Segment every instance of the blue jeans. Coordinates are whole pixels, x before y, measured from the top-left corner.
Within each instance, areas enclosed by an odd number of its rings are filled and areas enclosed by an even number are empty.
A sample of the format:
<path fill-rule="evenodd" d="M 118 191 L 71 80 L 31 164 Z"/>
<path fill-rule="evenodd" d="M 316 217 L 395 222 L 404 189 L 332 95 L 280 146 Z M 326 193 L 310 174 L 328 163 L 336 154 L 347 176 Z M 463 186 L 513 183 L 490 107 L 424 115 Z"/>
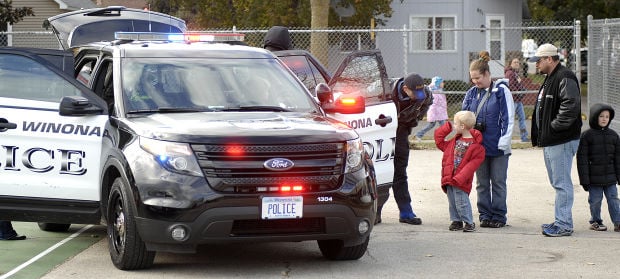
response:
<path fill-rule="evenodd" d="M 507 195 L 507 184 L 506 186 L 508 162 L 510 154 L 494 157 L 487 156 L 476 172 L 477 182 L 476 190 L 478 199 L 477 204 L 479 215 L 479 221 L 486 220 L 495 222 L 506 223 L 507 219 L 507 207 L 506 203 Z"/>
<path fill-rule="evenodd" d="M 469 224 L 473 223 L 473 215 L 471 205 L 468 194 L 459 188 L 448 185 L 446 188 L 449 206 L 449 213 L 451 221 L 462 221 Z"/>
<path fill-rule="evenodd" d="M 407 168 L 408 164 L 410 148 L 409 147 L 408 137 L 411 132 L 411 128 L 399 125 L 397 128 L 395 143 L 394 166 L 394 172 L 392 190 L 402 218 L 416 217 L 411 206 L 411 199 L 408 188 Z"/>
<path fill-rule="evenodd" d="M 4 239 L 12 237 L 17 236 L 17 234 L 15 230 L 14 230 L 10 221 L 0 221 L 0 239 Z"/>
<path fill-rule="evenodd" d="M 445 123 L 445 120 L 437 120 L 439 121 L 432 122 L 428 122 L 428 124 L 421 130 L 417 132 L 415 136 L 419 138 L 421 138 L 429 131 L 436 125 L 434 124 L 438 124 L 439 127 Z"/>
<path fill-rule="evenodd" d="M 517 117 L 519 126 L 521 139 L 522 141 L 526 141 L 528 140 L 528 136 L 526 122 L 526 118 L 524 110 L 523 103 L 520 101 L 514 103 L 515 107 L 515 113 Z"/>
<path fill-rule="evenodd" d="M 551 146 L 543 147 L 544 160 L 551 186 L 555 189 L 555 218 L 554 223 L 558 228 L 573 230 L 572 207 L 574 199 L 573 185 L 571 177 L 572 161 L 579 144 L 579 139 L 571 141 L 561 144 Z"/>
<path fill-rule="evenodd" d="M 618 197 L 618 192 L 617 187 L 614 183 L 614 185 L 604 186 L 590 186 L 589 191 L 588 202 L 590 206 L 590 210 L 591 216 L 590 223 L 599 222 L 597 223 L 602 223 L 601 214 L 601 207 L 603 195 L 604 194 L 607 201 L 608 208 L 611 219 L 614 224 L 620 224 L 620 201 Z"/>

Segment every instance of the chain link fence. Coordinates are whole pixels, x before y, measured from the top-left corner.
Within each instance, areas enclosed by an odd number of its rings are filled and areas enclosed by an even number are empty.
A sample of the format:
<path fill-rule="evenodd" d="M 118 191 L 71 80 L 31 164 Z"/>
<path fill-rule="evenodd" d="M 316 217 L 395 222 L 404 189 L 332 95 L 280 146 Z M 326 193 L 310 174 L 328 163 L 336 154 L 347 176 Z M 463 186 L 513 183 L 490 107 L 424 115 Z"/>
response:
<path fill-rule="evenodd" d="M 617 109 L 620 105 L 620 18 L 595 20 L 590 16 L 588 18 L 588 37 L 587 62 L 584 66 L 587 66 L 588 96 L 588 104 L 601 103 L 608 104 Z M 610 127 L 617 131 L 620 131 L 620 124 L 617 120 L 611 122 Z M 587 114 L 589 117 L 589 106 Z"/>
<path fill-rule="evenodd" d="M 491 53 L 490 66 L 494 77 L 503 77 L 505 67 L 508 61 L 518 57 L 522 62 L 522 69 L 521 73 L 524 90 L 513 94 L 524 94 L 523 101 L 526 115 L 531 115 L 536 99 L 536 93 L 544 77 L 536 73 L 535 64 L 527 62 L 527 58 L 533 55 L 538 45 L 545 43 L 552 43 L 560 48 L 563 63 L 579 73 L 583 69 L 576 66 L 585 59 L 578 50 L 580 38 L 578 22 L 533 22 L 474 28 L 412 28 L 406 27 L 373 29 L 366 27 L 333 28 L 324 30 L 312 30 L 308 28 L 289 28 L 295 49 L 311 50 L 311 41 L 313 36 L 323 39 L 319 43 L 327 48 L 325 57 L 317 56 L 330 71 L 334 72 L 345 57 L 354 50 L 380 49 L 390 78 L 398 78 L 409 72 L 418 72 L 430 82 L 430 77 L 443 76 L 449 108 L 447 114 L 452 115 L 459 109 L 465 91 L 472 86 L 469 80 L 469 61 L 478 58 L 478 51 L 485 49 Z M 59 49 L 58 43 L 51 32 L 1 32 L 0 37 L 0 45 L 20 46 Z M 204 30 L 211 32 L 236 32 L 245 34 L 245 41 L 249 46 L 262 47 L 267 28 L 253 28 L 240 30 L 233 29 Z M 618 59 L 619 51 L 611 52 L 612 46 L 601 47 L 606 44 L 613 44 L 617 51 L 620 40 L 612 43 L 597 43 L 605 53 L 590 59 L 594 63 L 603 63 L 608 67 L 618 67 L 608 57 Z M 587 73 L 592 77 L 607 83 L 612 83 L 612 78 L 601 74 Z M 600 27 L 592 26 L 593 32 L 590 36 L 593 41 L 598 27 L 602 36 L 610 27 Z M 619 25 L 616 20 L 615 33 L 617 38 Z"/>
<path fill-rule="evenodd" d="M 25 47 L 37 48 L 52 49 L 62 49 L 58 41 L 51 31 L 21 31 L 19 32 L 0 32 L 0 46 Z"/>

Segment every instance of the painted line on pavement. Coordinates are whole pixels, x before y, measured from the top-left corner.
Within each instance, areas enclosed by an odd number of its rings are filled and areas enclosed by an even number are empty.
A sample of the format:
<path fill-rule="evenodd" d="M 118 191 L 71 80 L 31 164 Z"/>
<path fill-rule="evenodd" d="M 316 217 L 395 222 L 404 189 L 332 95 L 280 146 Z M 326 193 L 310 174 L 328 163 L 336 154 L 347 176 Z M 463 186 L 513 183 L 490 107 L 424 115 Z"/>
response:
<path fill-rule="evenodd" d="M 44 251 L 40 253 L 26 262 L 20 265 L 14 269 L 6 273 L 0 277 L 0 279 L 4 279 L 8 278 L 36 261 L 59 247 L 69 241 L 75 238 L 85 231 L 89 229 L 95 225 L 87 225 L 81 229 L 77 232 L 57 243 Z"/>

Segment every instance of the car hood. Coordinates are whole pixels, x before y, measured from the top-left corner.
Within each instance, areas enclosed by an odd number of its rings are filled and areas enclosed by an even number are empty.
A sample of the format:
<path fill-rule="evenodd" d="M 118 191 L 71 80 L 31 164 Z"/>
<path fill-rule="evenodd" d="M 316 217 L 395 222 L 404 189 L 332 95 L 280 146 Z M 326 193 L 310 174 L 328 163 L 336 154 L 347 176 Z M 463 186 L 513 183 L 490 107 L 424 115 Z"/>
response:
<path fill-rule="evenodd" d="M 66 50 L 78 46 L 94 42 L 114 40 L 114 33 L 119 31 L 132 32 L 150 32 L 181 33 L 186 31 L 186 26 L 183 20 L 172 16 L 160 13 L 136 9 L 132 9 L 119 6 L 113 6 L 105 8 L 100 8 L 88 9 L 65 13 L 48 18 L 43 24 L 45 28 L 51 27 L 62 47 Z"/>
<path fill-rule="evenodd" d="M 195 143 L 205 143 L 222 144 L 234 142 L 240 144 L 250 144 L 273 143 L 276 137 L 279 144 L 288 143 L 302 143 L 337 142 L 357 138 L 357 133 L 345 124 L 334 119 L 316 114 L 290 112 L 284 113 L 262 112 L 202 112 L 198 113 L 175 113 L 155 114 L 143 117 L 128 118 L 130 129 L 140 136 L 162 140 Z"/>

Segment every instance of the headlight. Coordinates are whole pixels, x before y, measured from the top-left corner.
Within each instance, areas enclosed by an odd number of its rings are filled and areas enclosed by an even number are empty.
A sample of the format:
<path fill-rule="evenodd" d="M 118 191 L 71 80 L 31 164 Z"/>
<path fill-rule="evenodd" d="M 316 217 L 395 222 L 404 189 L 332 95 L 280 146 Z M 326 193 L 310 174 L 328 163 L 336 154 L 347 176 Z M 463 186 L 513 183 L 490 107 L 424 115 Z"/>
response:
<path fill-rule="evenodd" d="M 347 141 L 346 146 L 346 156 L 345 173 L 353 172 L 359 170 L 362 166 L 362 161 L 364 149 L 363 144 L 360 138 L 356 139 Z"/>
<path fill-rule="evenodd" d="M 166 169 L 173 172 L 195 176 L 204 176 L 199 166 L 189 145 L 184 143 L 167 142 L 140 137 L 140 147 L 147 152 L 155 156 L 155 159 Z"/>

